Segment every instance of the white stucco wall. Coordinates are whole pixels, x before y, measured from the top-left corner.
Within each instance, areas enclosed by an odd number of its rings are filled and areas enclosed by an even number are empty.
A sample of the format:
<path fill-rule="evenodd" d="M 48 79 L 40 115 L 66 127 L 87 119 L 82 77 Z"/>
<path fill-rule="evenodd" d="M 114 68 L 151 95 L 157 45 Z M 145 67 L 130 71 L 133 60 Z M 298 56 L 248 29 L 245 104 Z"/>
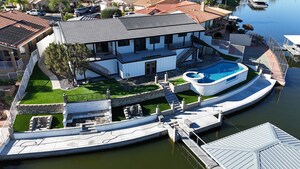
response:
<path fill-rule="evenodd" d="M 83 112 L 95 111 L 104 110 L 108 110 L 111 105 L 110 102 L 111 104 L 110 100 L 102 100 L 98 101 L 83 102 L 79 103 L 69 103 L 66 105 L 66 109 L 68 113 L 69 114 Z"/>
<path fill-rule="evenodd" d="M 145 62 L 156 61 L 157 67 L 157 72 L 161 72 L 165 71 L 172 70 L 176 69 L 176 55 L 172 56 L 155 59 L 137 62 L 128 63 L 126 64 L 121 64 L 123 65 L 119 67 L 121 71 L 121 72 L 120 76 L 124 79 L 134 77 L 145 75 Z"/>
<path fill-rule="evenodd" d="M 89 70 L 86 70 L 85 75 L 86 73 L 86 77 L 87 79 L 92 78 L 100 77 L 101 75 L 98 74 Z M 84 74 L 80 75 L 77 70 L 76 75 L 76 79 L 79 80 L 84 80 Z"/>
<path fill-rule="evenodd" d="M 95 63 L 103 67 L 104 67 L 109 70 L 109 74 L 116 74 L 118 73 L 117 64 L 117 59 L 109 59 L 111 60 L 107 60 L 94 62 Z"/>
<path fill-rule="evenodd" d="M 49 45 L 51 43 L 56 42 L 56 38 L 54 33 L 51 33 L 53 34 L 47 36 L 41 40 L 35 45 L 37 45 L 38 53 L 39 51 L 39 56 L 43 56 L 42 55 L 45 50 Z"/>

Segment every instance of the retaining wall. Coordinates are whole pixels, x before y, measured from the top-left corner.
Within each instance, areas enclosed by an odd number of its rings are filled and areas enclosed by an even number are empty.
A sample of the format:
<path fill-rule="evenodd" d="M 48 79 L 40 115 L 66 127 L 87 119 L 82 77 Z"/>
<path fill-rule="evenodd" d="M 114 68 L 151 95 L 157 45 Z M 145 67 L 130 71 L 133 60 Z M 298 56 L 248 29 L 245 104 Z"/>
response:
<path fill-rule="evenodd" d="M 164 91 L 163 89 L 160 89 L 152 91 L 142 93 L 129 96 L 127 96 L 120 98 L 113 98 L 111 99 L 112 103 L 111 102 L 112 107 L 115 107 L 127 105 L 138 103 L 149 100 L 154 99 L 161 97 L 164 97 Z"/>
<path fill-rule="evenodd" d="M 64 109 L 63 104 L 64 103 L 58 103 L 56 104 L 17 104 L 16 106 L 19 113 L 17 114 L 45 114 L 58 113 L 62 113 Z"/>
<path fill-rule="evenodd" d="M 192 89 L 191 88 L 191 83 L 189 82 L 181 84 L 177 85 L 173 85 L 172 83 L 169 83 L 170 87 L 170 89 L 173 91 L 171 92 L 178 93 Z"/>

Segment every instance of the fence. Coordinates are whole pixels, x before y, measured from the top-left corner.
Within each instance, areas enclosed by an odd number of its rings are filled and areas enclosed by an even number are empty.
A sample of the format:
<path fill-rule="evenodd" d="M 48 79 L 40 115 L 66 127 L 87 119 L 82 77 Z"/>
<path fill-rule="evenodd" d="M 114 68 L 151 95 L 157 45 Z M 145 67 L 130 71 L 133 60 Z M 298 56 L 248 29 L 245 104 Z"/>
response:
<path fill-rule="evenodd" d="M 0 147 L 4 145 L 2 144 L 5 144 L 9 138 L 10 134 L 10 132 L 9 132 L 12 126 L 17 114 L 18 114 L 16 106 L 17 102 L 22 101 L 20 100 L 24 97 L 26 88 L 35 65 L 37 62 L 39 58 L 38 50 L 34 50 L 36 51 L 32 52 L 30 59 L 27 65 L 22 78 L 20 85 L 16 95 L 11 105 L 11 107 L 8 115 L 6 120 L 3 124 L 0 129 Z"/>
<path fill-rule="evenodd" d="M 287 73 L 287 71 L 289 67 L 287 60 L 283 51 L 282 52 L 282 47 L 278 44 L 276 40 L 275 41 L 272 37 L 269 39 L 268 46 L 269 48 L 272 52 L 273 53 L 276 60 L 278 64 L 279 68 L 279 70 L 274 69 L 274 67 L 276 63 L 271 63 L 272 78 L 273 77 L 275 79 L 285 80 L 285 77 Z"/>
<path fill-rule="evenodd" d="M 207 36 L 203 34 L 201 34 L 200 39 L 201 40 L 216 50 L 226 55 L 231 55 L 239 58 L 243 58 L 244 53 L 245 49 L 245 46 L 232 44 L 231 45 L 230 41 L 223 40 L 219 39 L 214 39 L 210 36 Z"/>

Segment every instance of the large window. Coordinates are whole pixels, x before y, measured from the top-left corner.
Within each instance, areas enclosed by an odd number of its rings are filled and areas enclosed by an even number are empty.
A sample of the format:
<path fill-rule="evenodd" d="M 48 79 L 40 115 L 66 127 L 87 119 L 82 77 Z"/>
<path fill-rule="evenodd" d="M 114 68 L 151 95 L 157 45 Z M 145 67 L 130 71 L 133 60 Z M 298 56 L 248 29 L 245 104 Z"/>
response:
<path fill-rule="evenodd" d="M 160 36 L 155 36 L 157 37 L 150 37 L 150 44 L 153 44 L 160 43 Z"/>
<path fill-rule="evenodd" d="M 129 46 L 130 43 L 129 40 L 119 40 L 118 43 L 119 48 L 120 47 L 125 46 Z"/>
<path fill-rule="evenodd" d="M 180 33 L 179 32 L 178 37 L 183 37 L 187 35 L 187 33 Z"/>

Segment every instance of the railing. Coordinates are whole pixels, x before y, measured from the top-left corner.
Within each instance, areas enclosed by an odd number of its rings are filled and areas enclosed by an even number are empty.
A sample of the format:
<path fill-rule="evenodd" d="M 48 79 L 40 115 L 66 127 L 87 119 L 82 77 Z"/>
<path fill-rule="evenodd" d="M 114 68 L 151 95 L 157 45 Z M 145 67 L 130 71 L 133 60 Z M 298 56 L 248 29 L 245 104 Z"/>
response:
<path fill-rule="evenodd" d="M 105 100 L 106 95 L 105 94 L 97 93 L 92 93 L 90 94 L 82 94 L 70 95 L 66 95 L 66 101 L 69 103 L 84 102 L 88 101 L 92 101 Z"/>
<path fill-rule="evenodd" d="M 9 131 L 13 125 L 15 119 L 18 112 L 16 106 L 18 101 L 19 102 L 24 97 L 26 88 L 33 70 L 33 69 L 39 58 L 39 56 L 37 50 L 35 50 L 31 55 L 29 62 L 27 65 L 23 75 L 22 79 L 20 83 L 19 88 L 11 105 L 11 106 L 8 116 L 7 114 L 7 118 L 3 125 L 3 126 L 0 127 L 0 147 L 3 146 L 5 146 L 5 144 L 9 138 L 10 134 Z"/>
<path fill-rule="evenodd" d="M 0 61 L 0 68 L 3 69 L 9 69 L 13 68 L 13 66 L 12 61 Z"/>
<path fill-rule="evenodd" d="M 17 59 L 17 64 L 18 70 L 24 69 L 23 68 L 23 61 L 21 57 L 18 61 Z"/>
<path fill-rule="evenodd" d="M 287 60 L 283 51 L 282 50 L 281 46 L 278 44 L 276 40 L 275 41 L 272 37 L 269 39 L 268 46 L 270 50 L 271 50 L 275 57 L 275 58 L 277 61 L 281 72 L 274 70 L 274 68 L 275 62 L 271 63 L 271 69 L 274 77 L 279 74 L 279 76 L 283 76 L 281 77 L 275 77 L 277 78 L 281 78 L 281 80 L 285 80 L 285 77 L 287 73 L 287 71 L 289 67 Z"/>

